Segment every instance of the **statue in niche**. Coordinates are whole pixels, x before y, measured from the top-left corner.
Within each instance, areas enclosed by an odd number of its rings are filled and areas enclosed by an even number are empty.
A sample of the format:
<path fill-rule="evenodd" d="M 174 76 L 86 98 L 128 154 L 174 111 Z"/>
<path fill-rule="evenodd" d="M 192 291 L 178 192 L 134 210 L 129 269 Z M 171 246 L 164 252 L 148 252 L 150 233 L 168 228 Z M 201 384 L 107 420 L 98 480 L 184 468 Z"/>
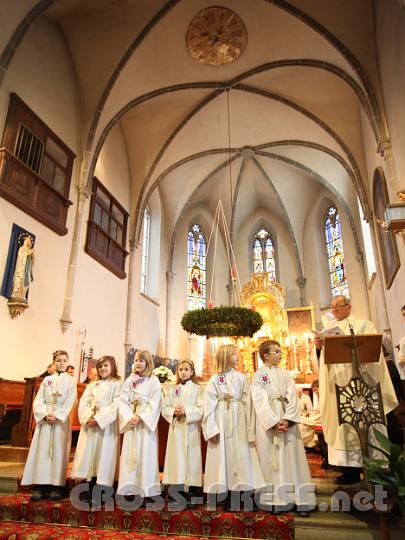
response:
<path fill-rule="evenodd" d="M 6 264 L 1 290 L 1 295 L 8 299 L 7 304 L 12 318 L 14 319 L 20 315 L 29 307 L 28 302 L 29 289 L 33 278 L 34 250 L 35 236 L 31 233 L 15 224 L 13 224 L 10 240 Z"/>
<path fill-rule="evenodd" d="M 21 240 L 22 244 L 19 246 L 13 280 L 13 287 L 11 295 L 11 301 L 16 301 L 28 303 L 28 292 L 30 285 L 33 280 L 33 267 L 34 259 L 33 238 L 28 234 L 23 234 Z"/>

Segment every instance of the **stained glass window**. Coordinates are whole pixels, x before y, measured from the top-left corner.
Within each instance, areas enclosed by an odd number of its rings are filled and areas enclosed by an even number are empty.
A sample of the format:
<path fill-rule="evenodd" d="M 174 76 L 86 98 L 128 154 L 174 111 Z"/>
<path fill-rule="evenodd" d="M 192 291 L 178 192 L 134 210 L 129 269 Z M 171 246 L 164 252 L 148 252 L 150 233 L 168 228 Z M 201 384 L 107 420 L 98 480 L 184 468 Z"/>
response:
<path fill-rule="evenodd" d="M 143 225 L 143 237 L 142 250 L 141 273 L 141 293 L 146 293 L 147 289 L 148 266 L 149 260 L 150 229 L 150 213 L 149 208 L 146 208 L 144 212 Z"/>
<path fill-rule="evenodd" d="M 271 280 L 276 282 L 276 275 L 275 252 L 274 242 L 270 233 L 264 229 L 260 229 L 255 235 L 253 243 L 253 273 L 268 273 Z"/>
<path fill-rule="evenodd" d="M 188 233 L 188 309 L 191 310 L 206 307 L 206 241 L 202 229 L 198 224 L 194 224 L 190 229 Z"/>
<path fill-rule="evenodd" d="M 344 255 L 341 228 L 340 218 L 336 208 L 333 204 L 327 211 L 326 215 L 324 228 L 325 230 L 328 265 L 332 296 L 342 295 L 347 296 L 349 295 L 348 283 L 346 273 Z"/>

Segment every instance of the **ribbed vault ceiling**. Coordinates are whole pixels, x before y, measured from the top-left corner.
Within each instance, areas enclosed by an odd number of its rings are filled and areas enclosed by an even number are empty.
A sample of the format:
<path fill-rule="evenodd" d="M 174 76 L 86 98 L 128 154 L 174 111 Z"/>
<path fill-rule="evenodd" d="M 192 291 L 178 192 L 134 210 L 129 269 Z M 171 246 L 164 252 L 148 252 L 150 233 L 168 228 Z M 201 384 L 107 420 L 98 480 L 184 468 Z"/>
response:
<path fill-rule="evenodd" d="M 194 205 L 205 205 L 213 215 L 218 198 L 222 199 L 235 238 L 244 221 L 258 208 L 284 222 L 300 249 L 302 229 L 312 202 L 323 185 L 341 201 L 349 216 L 358 193 L 366 212 L 368 208 L 367 182 L 362 130 L 373 132 L 376 146 L 387 135 L 379 101 L 379 91 L 374 49 L 372 0 L 290 0 L 221 0 L 220 5 L 234 10 L 245 22 L 249 43 L 240 59 L 230 65 L 215 67 L 202 65 L 191 58 L 184 42 L 189 21 L 202 9 L 218 3 L 207 0 L 61 0 L 51 2 L 44 14 L 60 25 L 69 48 L 77 75 L 83 110 L 83 129 L 88 159 L 82 168 L 82 181 L 90 181 L 101 148 L 115 124 L 120 123 L 126 141 L 131 173 L 133 236 L 139 236 L 142 211 L 155 189 L 159 190 L 170 234 L 174 234 L 185 212 Z"/>

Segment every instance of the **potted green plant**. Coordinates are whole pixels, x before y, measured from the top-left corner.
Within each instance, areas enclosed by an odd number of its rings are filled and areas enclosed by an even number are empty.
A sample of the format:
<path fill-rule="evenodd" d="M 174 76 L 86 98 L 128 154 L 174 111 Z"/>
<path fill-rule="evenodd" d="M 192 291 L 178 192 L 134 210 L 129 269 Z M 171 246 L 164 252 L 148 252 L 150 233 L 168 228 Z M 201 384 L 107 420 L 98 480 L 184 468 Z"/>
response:
<path fill-rule="evenodd" d="M 394 497 L 402 513 L 402 517 L 399 523 L 400 527 L 405 527 L 405 456 L 403 450 L 399 445 L 391 443 L 390 439 L 374 428 L 375 436 L 380 446 L 369 445 L 383 454 L 386 459 L 378 459 L 363 457 L 364 465 L 367 472 L 369 482 L 376 484 L 383 485 L 388 492 Z"/>

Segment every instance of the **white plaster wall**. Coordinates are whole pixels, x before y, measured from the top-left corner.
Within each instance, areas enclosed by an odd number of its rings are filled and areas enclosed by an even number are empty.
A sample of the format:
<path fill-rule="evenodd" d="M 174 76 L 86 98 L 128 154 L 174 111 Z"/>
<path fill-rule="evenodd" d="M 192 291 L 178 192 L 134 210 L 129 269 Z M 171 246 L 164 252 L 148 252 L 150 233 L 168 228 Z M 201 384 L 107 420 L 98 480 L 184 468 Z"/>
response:
<path fill-rule="evenodd" d="M 159 191 L 155 190 L 149 201 L 149 205 L 151 217 L 150 244 L 148 271 L 148 286 L 146 295 L 140 294 L 142 242 L 136 251 L 135 272 L 136 310 L 132 331 L 133 339 L 133 346 L 138 349 L 148 349 L 154 354 L 165 356 L 166 314 L 166 260 L 167 244 L 165 218 Z"/>
<path fill-rule="evenodd" d="M 78 156 L 75 161 L 71 185 L 70 197 L 74 204 L 69 210 L 67 223 L 68 235 L 61 237 L 0 197 L 0 276 L 2 280 L 8 249 L 11 229 L 13 221 L 36 235 L 34 277 L 29 296 L 30 307 L 24 315 L 15 320 L 10 319 L 5 297 L 0 297 L 0 377 L 18 380 L 41 373 L 51 359 L 51 353 L 58 348 L 66 348 L 73 358 L 75 338 L 72 333 L 63 335 L 59 327 L 75 209 L 75 186 L 80 162 L 80 110 L 76 79 L 69 54 L 62 35 L 57 27 L 49 21 L 43 20 L 31 27 L 14 57 L 0 90 L 0 130 L 2 134 L 9 101 L 9 92 L 16 92 Z"/>
<path fill-rule="evenodd" d="M 376 40 L 379 62 L 380 76 L 386 115 L 392 146 L 392 150 L 396 168 L 397 186 L 388 180 L 387 170 L 385 170 L 391 201 L 397 200 L 395 194 L 397 187 L 405 188 L 405 95 L 404 91 L 405 85 L 405 10 L 399 1 L 387 2 L 383 0 L 377 0 L 375 4 L 376 8 Z M 397 242 L 401 266 L 389 291 L 386 291 L 386 300 L 389 322 L 392 332 L 394 344 L 398 343 L 399 337 L 405 334 L 405 330 L 400 313 L 400 309 L 405 303 L 405 240 L 398 238 Z M 373 157 L 369 157 L 371 164 Z"/>
<path fill-rule="evenodd" d="M 74 291 L 72 315 L 72 324 L 68 331 L 73 336 L 78 336 L 80 331 L 86 330 L 85 351 L 92 345 L 95 358 L 108 354 L 115 356 L 121 372 L 123 374 L 125 352 L 124 348 L 127 288 L 127 278 L 120 279 L 91 257 L 84 251 L 90 204 L 90 198 L 85 205 L 81 233 L 81 243 L 77 264 L 77 271 Z M 94 174 L 128 212 L 129 211 L 130 199 L 130 179 L 126 147 L 120 126 L 118 123 L 112 130 L 103 147 Z M 128 272 L 128 257 L 126 263 L 126 272 Z"/>

